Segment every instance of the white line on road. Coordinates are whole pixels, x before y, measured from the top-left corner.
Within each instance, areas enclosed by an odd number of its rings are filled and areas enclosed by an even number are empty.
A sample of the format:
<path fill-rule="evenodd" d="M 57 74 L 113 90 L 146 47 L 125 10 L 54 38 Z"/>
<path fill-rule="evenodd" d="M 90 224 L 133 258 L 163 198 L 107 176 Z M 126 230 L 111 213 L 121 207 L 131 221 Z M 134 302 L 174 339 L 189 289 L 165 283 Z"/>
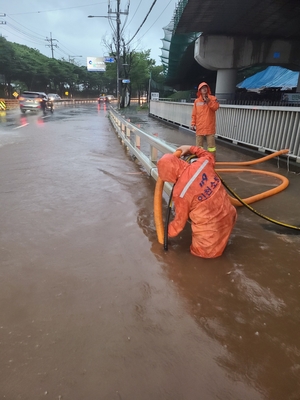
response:
<path fill-rule="evenodd" d="M 24 124 L 23 124 L 12 129 L 13 130 L 15 130 L 26 126 L 30 124 L 28 123 Z"/>

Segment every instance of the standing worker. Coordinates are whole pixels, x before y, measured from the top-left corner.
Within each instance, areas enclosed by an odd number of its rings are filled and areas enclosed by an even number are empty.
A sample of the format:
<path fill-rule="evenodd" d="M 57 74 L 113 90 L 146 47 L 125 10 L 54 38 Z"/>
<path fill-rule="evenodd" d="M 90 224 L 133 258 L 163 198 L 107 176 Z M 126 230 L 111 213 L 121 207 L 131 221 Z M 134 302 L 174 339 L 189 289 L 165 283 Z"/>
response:
<path fill-rule="evenodd" d="M 178 158 L 173 154 L 166 154 L 161 157 L 157 164 L 159 177 L 164 181 L 174 183 L 173 198 L 175 209 L 175 218 L 170 223 L 168 227 L 168 237 L 176 237 L 183 229 L 188 219 L 191 219 L 192 235 L 192 243 L 189 249 L 193 255 L 205 258 L 212 258 L 219 257 L 223 252 L 227 244 L 235 223 L 237 215 L 236 209 L 231 203 L 230 199 L 217 174 L 214 169 L 215 161 L 213 156 L 208 152 L 198 147 L 194 146 L 183 145 L 177 149 L 181 151 L 181 155 L 194 154 L 199 158 L 194 162 L 190 164 L 183 160 Z"/>
<path fill-rule="evenodd" d="M 192 110 L 191 127 L 192 130 L 196 131 L 196 146 L 203 147 L 205 136 L 207 143 L 207 151 L 210 152 L 216 159 L 216 145 L 215 141 L 216 125 L 216 117 L 215 113 L 219 107 L 219 103 L 216 97 L 211 94 L 210 86 L 205 82 L 201 82 L 198 87 L 197 98 L 194 102 L 193 108 Z"/>

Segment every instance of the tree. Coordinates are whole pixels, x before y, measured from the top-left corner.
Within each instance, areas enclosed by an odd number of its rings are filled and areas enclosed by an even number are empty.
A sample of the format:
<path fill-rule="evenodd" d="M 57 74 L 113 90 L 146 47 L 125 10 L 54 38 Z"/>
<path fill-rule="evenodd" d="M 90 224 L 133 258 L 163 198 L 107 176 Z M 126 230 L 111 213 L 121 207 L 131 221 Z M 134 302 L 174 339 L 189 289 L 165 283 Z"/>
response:
<path fill-rule="evenodd" d="M 4 38 L 0 36 L 0 74 L 4 76 L 5 88 L 5 92 L 8 97 L 11 97 L 12 84 L 15 84 L 15 88 L 48 92 L 58 92 L 61 96 L 67 88 L 72 97 L 79 93 L 86 96 L 98 96 L 102 93 L 111 94 L 116 94 L 117 63 L 107 64 L 106 72 L 93 72 L 87 71 L 86 67 L 80 67 L 64 60 L 58 60 L 46 57 L 37 50 L 15 43 L 9 42 Z M 129 105 L 132 92 L 141 100 L 141 96 L 144 96 L 148 91 L 150 75 L 154 82 L 162 83 L 163 78 L 161 66 L 156 66 L 154 60 L 150 59 L 150 50 L 141 52 L 131 51 L 127 46 L 126 48 L 124 40 L 120 52 L 119 67 L 120 81 L 125 79 L 130 81 L 130 83 L 124 83 L 120 82 L 120 106 L 124 107 Z M 117 57 L 111 46 L 110 56 Z"/>
<path fill-rule="evenodd" d="M 150 59 L 150 50 L 139 52 L 134 54 L 132 61 L 131 75 L 133 78 L 131 82 L 132 91 L 135 91 L 138 98 L 139 104 L 141 103 L 141 97 L 146 95 L 148 91 L 150 75 L 151 71 L 155 65 L 155 61 L 152 59 Z"/>
<path fill-rule="evenodd" d="M 14 62 L 12 61 L 16 59 L 16 57 L 15 52 L 11 45 L 5 38 L 1 37 L 0 38 L 0 75 L 4 75 L 4 87 L 5 85 L 4 92 L 9 96 L 7 97 L 11 97 L 11 85 L 13 78 L 15 74 L 16 66 Z"/>

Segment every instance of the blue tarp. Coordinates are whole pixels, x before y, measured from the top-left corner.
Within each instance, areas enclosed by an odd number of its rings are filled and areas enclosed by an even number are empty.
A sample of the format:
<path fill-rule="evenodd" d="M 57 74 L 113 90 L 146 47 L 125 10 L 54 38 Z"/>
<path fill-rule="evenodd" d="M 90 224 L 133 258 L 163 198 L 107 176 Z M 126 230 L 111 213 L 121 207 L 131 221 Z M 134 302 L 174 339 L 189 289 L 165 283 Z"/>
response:
<path fill-rule="evenodd" d="M 238 88 L 244 88 L 248 90 L 253 90 L 257 91 L 261 90 L 265 88 L 281 88 L 281 90 L 288 90 L 297 87 L 298 80 L 299 76 L 299 72 L 295 72 L 288 69 L 277 66 L 270 66 L 264 70 L 246 79 L 237 85 Z"/>

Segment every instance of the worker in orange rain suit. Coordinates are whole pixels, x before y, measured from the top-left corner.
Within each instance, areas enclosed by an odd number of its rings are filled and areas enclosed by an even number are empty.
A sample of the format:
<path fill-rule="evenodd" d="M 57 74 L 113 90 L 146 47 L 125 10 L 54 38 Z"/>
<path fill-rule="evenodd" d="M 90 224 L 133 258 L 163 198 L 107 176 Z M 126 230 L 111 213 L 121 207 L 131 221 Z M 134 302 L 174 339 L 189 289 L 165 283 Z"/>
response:
<path fill-rule="evenodd" d="M 192 243 L 189 249 L 193 255 L 205 258 L 214 258 L 220 256 L 223 252 L 226 246 L 235 223 L 237 214 L 235 207 L 231 204 L 230 199 L 227 193 L 214 169 L 215 161 L 213 155 L 199 147 L 184 145 L 177 148 L 182 151 L 181 155 L 190 154 L 196 155 L 198 159 L 190 164 L 172 154 L 164 154 L 157 164 L 159 177 L 164 181 L 170 182 L 175 184 L 173 191 L 173 200 L 175 208 L 175 216 L 174 220 L 170 222 L 168 229 L 168 237 L 176 237 L 183 229 L 189 217 L 190 218 L 192 229 Z"/>
<path fill-rule="evenodd" d="M 201 82 L 198 87 L 197 97 L 195 101 L 192 109 L 191 124 L 191 129 L 196 131 L 196 146 L 203 147 L 205 137 L 207 142 L 207 150 L 216 156 L 216 145 L 215 141 L 216 125 L 216 114 L 215 114 L 219 107 L 219 103 L 216 97 L 211 94 L 211 90 L 209 86 L 206 82 Z"/>

